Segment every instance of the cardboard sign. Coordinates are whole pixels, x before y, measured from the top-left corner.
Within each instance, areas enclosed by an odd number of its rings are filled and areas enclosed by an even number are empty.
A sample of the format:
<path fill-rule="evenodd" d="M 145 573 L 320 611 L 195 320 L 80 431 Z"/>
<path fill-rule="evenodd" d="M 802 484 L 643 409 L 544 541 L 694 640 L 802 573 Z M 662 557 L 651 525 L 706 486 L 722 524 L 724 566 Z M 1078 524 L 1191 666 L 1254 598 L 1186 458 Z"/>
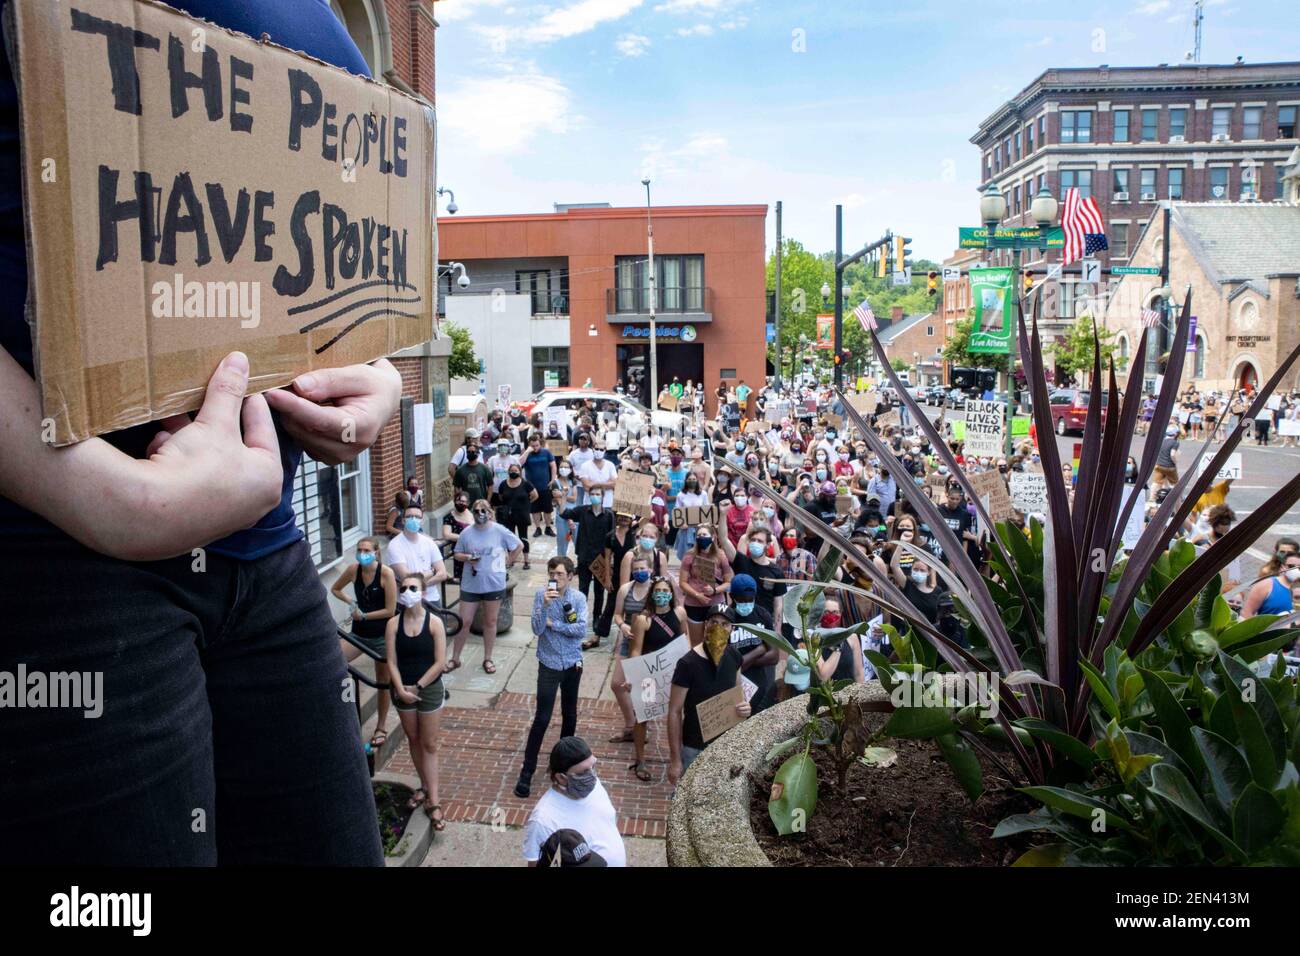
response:
<path fill-rule="evenodd" d="M 634 515 L 640 517 L 649 517 L 652 513 L 650 499 L 654 491 L 655 477 L 624 469 L 617 473 L 614 495 L 614 509 L 616 513 Z"/>
<path fill-rule="evenodd" d="M 607 591 L 613 591 L 612 578 L 612 569 L 603 552 L 590 563 L 588 567 L 593 577 Z"/>
<path fill-rule="evenodd" d="M 762 421 L 753 420 L 746 422 L 744 430 L 745 434 L 755 434 L 762 435 L 766 430 Z"/>
<path fill-rule="evenodd" d="M 901 425 L 901 419 L 899 410 L 891 410 L 877 418 L 876 426 L 883 427 L 896 426 Z"/>
<path fill-rule="evenodd" d="M 1300 420 L 1288 419 L 1281 419 L 1278 423 L 1278 432 L 1279 436 L 1300 436 Z"/>
<path fill-rule="evenodd" d="M 676 413 L 678 410 L 679 401 L 677 397 L 670 392 L 665 392 L 657 403 L 660 409 Z"/>
<path fill-rule="evenodd" d="M 742 675 L 741 676 L 741 687 L 745 702 L 750 702 L 758 690 L 758 685 Z"/>
<path fill-rule="evenodd" d="M 856 503 L 856 499 L 850 494 L 840 494 L 836 496 L 835 505 L 835 511 L 837 515 L 847 515 L 853 513 Z"/>
<path fill-rule="evenodd" d="M 557 458 L 563 458 L 569 454 L 569 446 L 567 441 L 563 439 L 547 439 L 545 443 L 546 448 Z"/>
<path fill-rule="evenodd" d="M 283 386 L 305 371 L 366 362 L 432 338 L 435 287 L 434 112 L 412 97 L 284 48 L 199 21 L 149 0 L 79 0 L 72 4 L 17 0 L 7 7 L 7 38 L 16 42 L 31 313 L 43 415 L 52 422 L 52 441 L 61 445 L 200 407 L 209 379 L 223 357 L 235 348 L 249 355 L 251 393 Z"/>
<path fill-rule="evenodd" d="M 687 635 L 680 635 L 667 645 L 655 652 L 625 659 L 622 664 L 625 681 L 632 685 L 631 697 L 637 723 L 642 723 L 666 715 L 673 677 L 677 662 L 692 649 Z"/>
<path fill-rule="evenodd" d="M 878 396 L 874 393 L 855 395 L 848 397 L 848 402 L 850 406 L 865 418 L 875 413 L 878 403 Z"/>
<path fill-rule="evenodd" d="M 693 567 L 690 577 L 697 581 L 708 583 L 716 583 L 716 562 L 714 558 L 701 555 L 697 552 L 693 558 Z"/>
<path fill-rule="evenodd" d="M 1005 404 L 997 401 L 980 401 L 972 400 L 967 403 L 965 415 L 965 442 L 964 451 L 967 456 L 997 456 L 1003 453 L 1005 446 Z"/>
<path fill-rule="evenodd" d="M 556 431 L 561 435 L 567 435 L 568 421 L 566 409 L 562 405 L 554 404 L 545 409 L 543 413 L 543 427 L 545 433 L 549 433 L 551 423 L 556 424 Z"/>
<path fill-rule="evenodd" d="M 716 505 L 706 507 L 696 506 L 677 507 L 671 510 L 671 526 L 676 529 L 693 528 L 701 524 L 706 523 L 716 528 L 722 521 L 722 509 Z"/>
<path fill-rule="evenodd" d="M 1215 479 L 1216 482 L 1227 480 L 1240 480 L 1242 476 L 1242 465 L 1243 461 L 1241 452 L 1235 452 L 1229 455 L 1224 465 L 1218 472 Z M 1208 469 L 1210 462 L 1210 457 L 1208 454 L 1200 459 L 1198 466 L 1198 476 Z"/>
<path fill-rule="evenodd" d="M 994 523 L 1009 520 L 1012 516 L 1013 502 L 1001 475 L 997 470 L 968 475 L 968 481 Z"/>
<path fill-rule="evenodd" d="M 733 686 L 727 690 L 697 704 L 696 711 L 700 726 L 702 739 L 706 743 L 716 738 L 744 720 L 735 708 L 744 701 L 743 690 L 738 686 Z"/>
<path fill-rule="evenodd" d="M 1046 515 L 1048 510 L 1045 475 L 1041 473 L 1019 472 L 1011 472 L 1010 477 L 1010 491 L 1013 507 L 1027 515 L 1033 513 Z"/>
<path fill-rule="evenodd" d="M 843 429 L 843 420 L 842 416 L 827 412 L 823 417 L 827 425 L 836 429 L 838 431 Z"/>
<path fill-rule="evenodd" d="M 1127 523 L 1122 534 L 1122 548 L 1130 551 L 1135 549 L 1145 528 L 1146 496 L 1144 489 L 1135 485 L 1127 486 L 1125 497 L 1125 507 L 1130 496 L 1137 495 L 1138 499 L 1131 512 Z"/>

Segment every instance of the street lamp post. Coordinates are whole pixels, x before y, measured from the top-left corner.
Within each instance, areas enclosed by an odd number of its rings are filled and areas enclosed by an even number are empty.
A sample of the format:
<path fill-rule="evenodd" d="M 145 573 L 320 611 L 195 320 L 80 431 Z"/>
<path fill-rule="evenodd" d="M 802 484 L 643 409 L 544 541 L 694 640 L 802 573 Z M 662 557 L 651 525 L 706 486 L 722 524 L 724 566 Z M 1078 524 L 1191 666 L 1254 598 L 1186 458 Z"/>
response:
<path fill-rule="evenodd" d="M 650 178 L 641 180 L 646 189 L 647 203 L 648 264 L 650 287 L 649 320 L 649 361 L 650 389 L 648 406 L 653 410 L 657 405 L 658 399 L 657 374 L 656 300 L 657 296 L 650 194 Z"/>
<path fill-rule="evenodd" d="M 1017 322 L 1009 337 L 1008 367 L 1004 378 L 1004 392 L 1006 396 L 1005 433 L 1005 453 L 1009 459 L 1014 451 L 1012 423 L 1017 402 L 1013 401 L 1015 367 L 1019 357 L 1018 328 L 1023 315 L 1023 298 L 1022 253 L 1024 249 L 1046 249 L 1046 231 L 1057 215 L 1058 203 L 1044 184 L 1032 202 L 1030 212 L 1038 227 L 1036 233 L 1030 235 L 998 237 L 996 233 L 998 224 L 1006 217 L 1007 202 L 994 181 L 990 181 L 982 193 L 980 201 L 980 216 L 985 225 L 985 248 L 989 250 L 1004 248 L 1013 250 L 1013 281 L 1015 288 L 1017 308 Z"/>

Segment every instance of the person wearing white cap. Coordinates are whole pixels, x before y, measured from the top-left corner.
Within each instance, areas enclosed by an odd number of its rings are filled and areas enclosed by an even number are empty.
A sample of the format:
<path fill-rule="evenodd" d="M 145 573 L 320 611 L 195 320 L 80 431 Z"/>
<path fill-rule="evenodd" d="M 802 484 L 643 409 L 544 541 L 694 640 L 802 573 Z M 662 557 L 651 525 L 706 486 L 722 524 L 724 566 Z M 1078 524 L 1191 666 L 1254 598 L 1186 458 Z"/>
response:
<path fill-rule="evenodd" d="M 1166 429 L 1166 435 L 1162 441 L 1153 471 L 1151 486 L 1152 494 L 1166 484 L 1173 486 L 1178 482 L 1177 456 L 1179 447 L 1179 430 L 1177 426 L 1171 424 Z"/>

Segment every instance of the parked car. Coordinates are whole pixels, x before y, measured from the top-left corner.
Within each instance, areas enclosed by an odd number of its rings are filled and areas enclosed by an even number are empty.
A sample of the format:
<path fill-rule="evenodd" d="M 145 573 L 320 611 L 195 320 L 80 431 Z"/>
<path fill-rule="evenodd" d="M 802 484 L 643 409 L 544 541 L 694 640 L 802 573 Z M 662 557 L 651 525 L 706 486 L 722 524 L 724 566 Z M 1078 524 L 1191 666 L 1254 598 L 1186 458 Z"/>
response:
<path fill-rule="evenodd" d="M 526 400 L 518 403 L 519 408 L 527 417 L 538 411 L 544 415 L 547 408 L 560 404 L 568 410 L 568 420 L 571 427 L 575 421 L 575 413 L 571 410 L 580 406 L 585 399 L 590 399 L 597 409 L 602 409 L 611 401 L 619 406 L 620 414 L 631 414 L 642 423 L 651 422 L 659 432 L 681 435 L 689 423 L 688 416 L 660 409 L 652 411 L 626 395 L 611 391 L 577 387 L 545 388 Z"/>
<path fill-rule="evenodd" d="M 953 388 L 948 392 L 946 397 L 947 407 L 955 409 L 965 409 L 967 397 L 964 391 L 958 388 Z"/>
<path fill-rule="evenodd" d="M 1088 413 L 1090 395 L 1087 390 L 1075 388 L 1054 389 L 1049 396 L 1050 413 L 1057 435 L 1065 435 L 1071 432 L 1082 432 L 1085 427 Z M 1100 417 L 1101 423 L 1105 424 L 1108 401 L 1108 395 L 1103 392 L 1101 396 L 1102 404 Z"/>
<path fill-rule="evenodd" d="M 947 396 L 947 392 L 943 386 L 939 385 L 927 386 L 924 392 L 924 403 L 928 405 L 932 405 L 943 407 Z"/>

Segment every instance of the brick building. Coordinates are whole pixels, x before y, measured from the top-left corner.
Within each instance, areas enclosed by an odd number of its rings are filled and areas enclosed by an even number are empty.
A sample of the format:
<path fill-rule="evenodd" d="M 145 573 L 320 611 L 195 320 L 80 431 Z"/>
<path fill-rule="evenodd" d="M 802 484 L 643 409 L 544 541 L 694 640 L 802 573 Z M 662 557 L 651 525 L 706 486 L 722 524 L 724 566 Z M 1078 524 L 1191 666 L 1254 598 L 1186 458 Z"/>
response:
<path fill-rule="evenodd" d="M 926 385 L 943 384 L 946 376 L 941 352 L 945 341 L 944 328 L 939 313 L 935 312 L 905 316 L 901 306 L 893 306 L 889 321 L 881 323 L 877 336 L 886 355 L 891 360 L 900 359 L 906 362 L 911 370 L 913 384 Z"/>
<path fill-rule="evenodd" d="M 294 504 L 298 521 L 312 549 L 314 563 L 322 572 L 347 559 L 358 537 L 384 531 L 387 510 L 409 473 L 417 474 L 425 491 L 426 508 L 431 511 L 449 501 L 450 490 L 446 475 L 448 431 L 447 408 L 449 340 L 438 338 L 389 357 L 403 378 L 402 407 L 369 450 L 350 463 L 332 466 L 304 457 L 295 479 Z M 330 7 L 347 28 L 376 79 L 431 103 L 435 102 L 433 0 L 330 0 Z"/>
<path fill-rule="evenodd" d="M 959 249 L 943 261 L 942 266 L 943 270 L 960 269 L 960 278 L 943 283 L 938 316 L 945 344 L 955 333 L 957 322 L 966 319 L 972 304 L 968 272 L 970 268 L 981 266 L 983 259 L 983 253 L 975 250 Z M 950 384 L 950 363 L 944 362 L 943 384 Z"/>
<path fill-rule="evenodd" d="M 987 117 L 970 141 L 980 150 L 981 189 L 994 181 L 1008 202 L 1004 226 L 1034 226 L 1029 205 L 1043 186 L 1060 200 L 1071 186 L 1096 199 L 1107 229 L 1109 251 L 1098 255 L 1103 267 L 1128 264 L 1140 231 L 1159 201 L 1205 202 L 1272 201 L 1283 196 L 1282 178 L 1287 158 L 1296 145 L 1300 105 L 1300 62 L 1222 65 L 1194 64 L 1136 67 L 1054 68 L 1045 71 Z M 1044 293 L 1044 336 L 1048 341 L 1062 336 L 1093 289 L 1067 274 Z M 987 255 L 989 265 L 1011 265 L 1011 252 L 1000 249 Z M 1026 252 L 1024 266 L 1039 272 L 1044 266 L 1042 254 Z M 1050 250 L 1046 260 L 1058 261 L 1060 251 Z"/>
<path fill-rule="evenodd" d="M 485 364 L 484 387 L 491 402 L 507 384 L 515 400 L 553 383 L 610 389 L 620 381 L 631 395 L 649 405 L 648 346 L 650 292 L 645 207 L 613 208 L 603 204 L 557 206 L 554 213 L 442 218 L 439 223 L 440 259 L 464 263 L 472 285 L 463 291 L 446 278 L 440 289 L 440 314 L 468 329 Z M 765 205 L 653 207 L 658 378 L 661 386 L 674 378 L 705 384 L 711 413 L 718 380 L 760 387 L 765 377 Z M 476 394 L 481 384 L 477 380 L 452 382 L 456 394 Z"/>

